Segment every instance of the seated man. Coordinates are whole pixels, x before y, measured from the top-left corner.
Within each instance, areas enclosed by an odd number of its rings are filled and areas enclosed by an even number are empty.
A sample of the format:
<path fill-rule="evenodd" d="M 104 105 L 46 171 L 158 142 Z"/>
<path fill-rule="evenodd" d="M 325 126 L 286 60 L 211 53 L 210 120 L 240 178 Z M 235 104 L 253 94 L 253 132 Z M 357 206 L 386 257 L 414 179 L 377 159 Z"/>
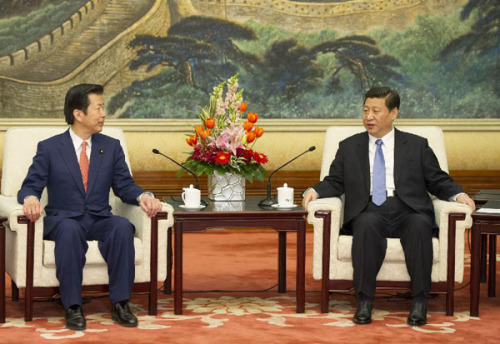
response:
<path fill-rule="evenodd" d="M 432 255 L 432 237 L 437 231 L 432 202 L 428 192 L 444 200 L 451 200 L 466 204 L 475 210 L 475 203 L 452 179 L 446 172 L 442 171 L 435 155 L 425 138 L 400 131 L 393 127 L 393 121 L 397 118 L 400 104 L 399 94 L 386 87 L 374 87 L 365 94 L 362 118 L 366 132 L 351 136 L 340 143 L 328 176 L 304 193 L 303 206 L 320 197 L 338 197 L 345 194 L 344 221 L 344 229 L 353 235 L 352 257 L 354 274 L 353 279 L 359 305 L 352 321 L 357 324 L 367 324 L 371 322 L 372 301 L 375 295 L 376 277 L 382 265 L 387 247 L 387 238 L 400 238 L 405 256 L 406 265 L 411 278 L 413 301 L 410 313 L 407 321 L 409 325 L 420 326 L 427 322 L 426 307 L 431 285 Z"/>
<path fill-rule="evenodd" d="M 43 190 L 47 186 L 48 200 L 44 222 L 44 239 L 55 241 L 55 254 L 56 270 L 62 303 L 65 309 L 66 327 L 73 330 L 85 330 L 86 324 L 81 305 L 81 288 L 85 254 L 88 248 L 87 240 L 99 240 L 98 246 L 108 266 L 112 319 L 124 326 L 137 326 L 137 319 L 130 310 L 128 303 L 133 286 L 135 276 L 134 227 L 127 219 L 112 215 L 109 200 L 110 189 L 125 202 L 139 205 L 152 218 L 161 208 L 161 203 L 150 194 L 134 183 L 125 160 L 125 156 L 119 141 L 101 134 L 106 115 L 104 108 L 102 85 L 81 84 L 71 88 L 66 95 L 64 110 L 66 121 L 71 127 L 61 134 L 40 142 L 32 164 L 18 194 L 18 202 L 22 204 L 24 213 L 32 222 L 37 221 L 43 213 L 43 208 L 39 200 Z"/>

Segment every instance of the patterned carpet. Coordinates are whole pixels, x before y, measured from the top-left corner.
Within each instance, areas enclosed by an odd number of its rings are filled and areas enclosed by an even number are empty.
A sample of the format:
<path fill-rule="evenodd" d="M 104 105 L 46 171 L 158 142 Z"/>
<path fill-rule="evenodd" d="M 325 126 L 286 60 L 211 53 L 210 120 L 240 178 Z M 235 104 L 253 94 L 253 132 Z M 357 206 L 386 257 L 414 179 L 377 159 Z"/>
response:
<path fill-rule="evenodd" d="M 184 289 L 198 292 L 184 294 L 184 314 L 180 316 L 173 315 L 173 300 L 171 295 L 160 294 L 157 316 L 147 316 L 147 297 L 143 295 L 134 295 L 131 300 L 132 307 L 139 319 L 139 327 L 130 329 L 118 326 L 110 319 L 109 304 L 106 297 L 92 297 L 90 302 L 83 305 L 87 321 L 87 330 L 82 333 L 64 329 L 64 312 L 57 303 L 49 301 L 36 302 L 34 308 L 35 320 L 26 324 L 23 319 L 23 302 L 13 302 L 8 291 L 7 308 L 7 323 L 0 325 L 0 343 L 234 343 L 406 343 L 450 343 L 460 342 L 499 343 L 500 298 L 486 298 L 486 285 L 481 285 L 480 318 L 469 317 L 468 266 L 464 283 L 457 287 L 454 316 L 444 316 L 445 302 L 443 295 L 429 300 L 428 325 L 419 328 L 406 326 L 406 320 L 411 300 L 404 298 L 404 291 L 391 291 L 379 294 L 374 304 L 373 323 L 365 326 L 353 325 L 352 320 L 356 304 L 353 295 L 335 293 L 330 296 L 330 312 L 322 315 L 319 308 L 320 284 L 311 277 L 312 234 L 308 232 L 306 291 L 306 312 L 302 314 L 295 313 L 295 296 L 293 291 L 283 294 L 278 294 L 275 287 L 268 291 L 263 291 L 276 283 L 277 235 L 270 231 L 224 231 L 199 234 L 189 234 L 184 237 L 185 244 Z M 289 291 L 294 285 L 295 239 L 291 235 L 288 239 L 288 271 L 287 281 Z M 219 288 L 226 291 L 210 292 Z"/>

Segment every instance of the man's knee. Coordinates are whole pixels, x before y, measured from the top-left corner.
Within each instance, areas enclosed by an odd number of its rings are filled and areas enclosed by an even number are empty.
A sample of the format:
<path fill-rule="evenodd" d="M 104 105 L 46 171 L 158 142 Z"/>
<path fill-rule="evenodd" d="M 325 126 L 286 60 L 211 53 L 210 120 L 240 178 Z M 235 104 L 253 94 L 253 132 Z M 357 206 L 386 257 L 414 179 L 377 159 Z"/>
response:
<path fill-rule="evenodd" d="M 110 227 L 110 232 L 111 230 L 113 236 L 119 236 L 125 238 L 134 238 L 135 228 L 129 220 L 123 217 L 117 216 L 113 216 L 113 219 L 111 220 Z"/>
<path fill-rule="evenodd" d="M 357 236 L 363 234 L 376 233 L 380 234 L 380 229 L 381 223 L 380 218 L 377 213 L 371 212 L 363 212 L 356 217 L 352 222 L 351 227 L 353 235 Z"/>
<path fill-rule="evenodd" d="M 78 223 L 78 222 L 72 219 L 63 219 L 57 226 L 55 230 L 56 232 L 54 237 L 54 241 L 64 244 L 70 244 L 74 242 L 78 242 L 85 241 L 84 233 L 82 227 Z"/>
<path fill-rule="evenodd" d="M 430 240 L 432 239 L 433 228 L 433 224 L 429 221 L 428 217 L 422 214 L 410 214 L 406 220 L 404 226 L 404 235 L 401 236 L 402 238 L 405 237 L 409 240 L 417 240 L 421 239 Z"/>

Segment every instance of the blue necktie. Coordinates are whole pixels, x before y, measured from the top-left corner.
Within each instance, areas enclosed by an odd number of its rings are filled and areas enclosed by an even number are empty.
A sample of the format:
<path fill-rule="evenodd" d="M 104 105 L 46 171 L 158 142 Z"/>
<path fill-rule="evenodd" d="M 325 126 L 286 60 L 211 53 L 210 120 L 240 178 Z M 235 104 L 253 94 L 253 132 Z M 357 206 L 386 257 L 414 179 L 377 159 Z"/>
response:
<path fill-rule="evenodd" d="M 372 185 L 372 202 L 378 206 L 382 205 L 386 200 L 386 180 L 385 161 L 382 149 L 383 140 L 377 139 L 375 143 L 377 144 L 375 155 L 373 168 Z"/>

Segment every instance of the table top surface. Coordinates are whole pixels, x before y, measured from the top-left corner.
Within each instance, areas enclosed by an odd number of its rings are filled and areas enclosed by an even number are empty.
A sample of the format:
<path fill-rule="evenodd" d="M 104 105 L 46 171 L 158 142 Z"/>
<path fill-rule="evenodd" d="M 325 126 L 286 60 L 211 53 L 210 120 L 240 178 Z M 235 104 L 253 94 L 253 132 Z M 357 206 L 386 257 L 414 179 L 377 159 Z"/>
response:
<path fill-rule="evenodd" d="M 295 204 L 293 207 L 281 208 L 277 206 L 259 206 L 259 202 L 263 199 L 260 197 L 248 197 L 243 201 L 230 201 L 226 202 L 222 201 L 211 201 L 207 199 L 202 199 L 202 205 L 198 208 L 195 209 L 185 208 L 183 203 L 180 197 L 166 197 L 162 200 L 174 207 L 174 214 L 192 214 L 239 213 L 267 213 L 295 215 L 306 215 L 307 211 L 303 209 L 300 204 Z"/>

